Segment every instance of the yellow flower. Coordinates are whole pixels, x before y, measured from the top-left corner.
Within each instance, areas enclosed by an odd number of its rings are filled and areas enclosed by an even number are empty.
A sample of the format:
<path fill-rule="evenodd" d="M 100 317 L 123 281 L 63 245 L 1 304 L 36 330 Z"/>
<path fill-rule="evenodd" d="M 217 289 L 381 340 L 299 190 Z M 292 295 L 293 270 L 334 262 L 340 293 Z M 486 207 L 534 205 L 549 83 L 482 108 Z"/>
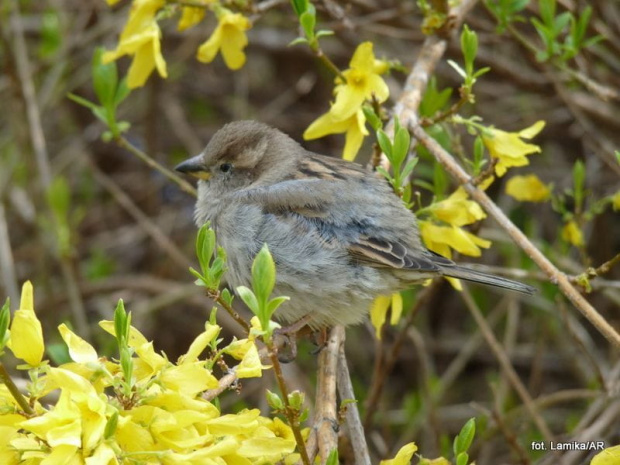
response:
<path fill-rule="evenodd" d="M 306 129 L 303 136 L 305 140 L 310 140 L 322 137 L 329 134 L 346 133 L 345 140 L 345 146 L 343 152 L 343 158 L 350 161 L 354 160 L 363 142 L 364 137 L 368 135 L 369 133 L 365 126 L 365 117 L 362 110 L 360 108 L 345 120 L 338 121 L 331 110 L 318 118 Z"/>
<path fill-rule="evenodd" d="M 193 362 L 175 366 L 164 369 L 160 377 L 161 382 L 164 387 L 188 396 L 194 396 L 208 389 L 217 388 L 219 385 L 217 380 L 205 367 L 203 362 Z"/>
<path fill-rule="evenodd" d="M 411 442 L 402 447 L 398 452 L 394 459 L 380 461 L 380 465 L 409 465 L 414 454 L 418 449 L 415 443 Z"/>
<path fill-rule="evenodd" d="M 204 17 L 206 12 L 206 8 L 200 7 L 187 6 L 182 8 L 182 15 L 179 21 L 178 26 L 178 31 L 183 31 L 187 29 L 192 27 L 200 22 Z M 192 3 L 199 3 L 205 5 L 212 3 L 216 0 L 196 0 Z"/>
<path fill-rule="evenodd" d="M 358 46 L 350 62 L 350 68 L 342 73 L 346 81 L 335 88 L 336 99 L 330 111 L 336 120 L 342 121 L 350 117 L 358 111 L 365 100 L 370 100 L 374 96 L 379 103 L 386 101 L 389 95 L 389 90 L 384 80 L 378 74 L 386 71 L 386 67 L 375 59 L 372 42 L 364 42 Z"/>
<path fill-rule="evenodd" d="M 612 206 L 614 211 L 620 211 L 620 191 L 619 189 L 612 197 Z"/>
<path fill-rule="evenodd" d="M 456 226 L 441 226 L 425 220 L 419 221 L 420 234 L 426 246 L 431 250 L 447 258 L 451 258 L 451 248 L 463 254 L 477 257 L 481 255 L 480 247 L 485 248 L 490 247 L 491 242 L 480 238 Z"/>
<path fill-rule="evenodd" d="M 20 307 L 15 313 L 11 324 L 10 335 L 8 346 L 16 357 L 24 361 L 31 366 L 36 367 L 41 363 L 44 352 L 44 343 L 41 324 L 34 311 L 33 294 L 33 287 L 30 281 L 26 281 L 22 288 Z"/>
<path fill-rule="evenodd" d="M 162 77 L 167 77 L 166 63 L 162 55 L 160 42 L 161 32 L 155 18 L 155 14 L 165 4 L 164 0 L 134 0 L 128 21 L 120 36 L 119 43 L 116 50 L 105 52 L 101 60 L 104 64 L 115 60 L 124 55 L 133 55 L 133 60 L 128 73 L 128 88 L 134 88 L 142 86 L 155 68 Z"/>
<path fill-rule="evenodd" d="M 467 198 L 468 196 L 464 189 L 460 187 L 447 198 L 439 202 L 434 203 L 428 207 L 428 211 L 436 218 L 451 225 L 458 226 L 463 226 L 485 218 L 486 215 L 478 203 Z"/>
<path fill-rule="evenodd" d="M 220 50 L 228 68 L 232 70 L 236 70 L 242 67 L 246 61 L 246 57 L 243 51 L 248 42 L 245 32 L 251 27 L 250 21 L 245 17 L 238 13 L 233 13 L 226 9 L 222 8 L 218 10 L 218 25 L 208 40 L 199 47 L 197 55 L 197 59 L 202 62 L 208 63 L 212 61 Z"/>
<path fill-rule="evenodd" d="M 573 218 L 566 223 L 562 229 L 561 236 L 564 240 L 575 246 L 584 246 L 584 241 L 583 234 L 579 227 Z"/>
<path fill-rule="evenodd" d="M 62 338 L 67 345 L 69 350 L 69 354 L 72 360 L 80 364 L 97 363 L 99 358 L 95 349 L 87 342 L 74 333 L 63 323 L 58 328 Z"/>
<path fill-rule="evenodd" d="M 616 445 L 605 449 L 601 452 L 594 456 L 589 465 L 612 465 L 620 463 L 620 445 Z"/>
<path fill-rule="evenodd" d="M 550 195 L 550 188 L 542 182 L 535 174 L 524 176 L 514 176 L 506 183 L 506 193 L 519 201 L 542 202 L 548 199 Z"/>
<path fill-rule="evenodd" d="M 375 329 L 377 339 L 381 339 L 381 329 L 385 321 L 388 309 L 391 305 L 392 310 L 390 322 L 393 326 L 399 321 L 403 308 L 403 302 L 402 297 L 398 292 L 390 296 L 380 296 L 375 299 L 371 307 L 370 314 L 372 324 Z"/>
<path fill-rule="evenodd" d="M 523 130 L 516 133 L 503 131 L 492 127 L 486 128 L 481 132 L 481 136 L 484 143 L 493 158 L 499 159 L 495 167 L 495 171 L 498 176 L 503 176 L 509 167 L 524 166 L 529 164 L 529 160 L 525 157 L 528 155 L 541 152 L 540 146 L 524 142 L 522 139 L 531 139 L 541 131 L 545 125 L 545 121 L 538 121 L 533 125 Z"/>
<path fill-rule="evenodd" d="M 198 357 L 211 342 L 215 338 L 218 336 L 221 328 L 217 325 L 213 325 L 208 322 L 205 325 L 205 331 L 198 335 L 192 343 L 186 354 L 179 358 L 179 364 L 190 362 L 194 362 L 198 360 Z"/>

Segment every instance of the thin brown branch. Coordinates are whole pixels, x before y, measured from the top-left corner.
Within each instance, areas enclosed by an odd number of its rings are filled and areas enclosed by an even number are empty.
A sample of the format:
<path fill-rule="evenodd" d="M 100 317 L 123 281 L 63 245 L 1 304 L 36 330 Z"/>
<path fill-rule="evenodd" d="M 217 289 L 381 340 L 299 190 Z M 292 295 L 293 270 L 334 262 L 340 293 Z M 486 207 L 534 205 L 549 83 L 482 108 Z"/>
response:
<path fill-rule="evenodd" d="M 597 329 L 615 347 L 620 348 L 620 335 L 573 286 L 566 274 L 557 269 L 553 263 L 518 229 L 506 215 L 488 196 L 485 192 L 472 185 L 472 179 L 445 149 L 429 136 L 420 125 L 416 123 L 410 128 L 415 138 L 442 164 L 446 171 L 462 185 L 471 198 L 481 205 L 484 210 L 507 232 L 514 241 L 540 268 L 549 278 L 551 282 L 557 284 L 559 288 L 572 303 Z"/>
<path fill-rule="evenodd" d="M 281 365 L 278 358 L 277 349 L 273 343 L 273 341 L 266 341 L 269 357 L 271 361 L 276 379 L 285 408 L 284 409 L 284 413 L 292 430 L 303 465 L 309 465 L 311 464 L 302 435 L 301 434 L 299 419 L 299 412 L 294 410 L 289 401 L 289 392 L 282 371 Z"/>
<path fill-rule="evenodd" d="M 360 417 L 357 403 L 352 403 L 347 405 L 346 410 L 346 418 L 349 437 L 352 445 L 355 458 L 356 465 L 371 465 L 368 446 L 366 441 L 365 434 Z M 339 349 L 338 359 L 337 382 L 338 391 L 341 401 L 348 400 L 355 400 L 355 397 L 344 350 L 344 328 L 340 327 L 336 327 L 342 332 L 342 337 L 343 341 Z"/>
<path fill-rule="evenodd" d="M 193 186 L 169 169 L 159 163 L 147 154 L 131 144 L 125 137 L 121 136 L 115 140 L 119 146 L 129 151 L 151 168 L 159 172 L 179 186 L 183 191 L 197 198 L 197 191 Z"/>
<path fill-rule="evenodd" d="M 344 327 L 336 326 L 330 332 L 328 341 L 321 350 L 318 360 L 318 375 L 315 407 L 316 411 L 314 419 L 313 429 L 316 433 L 317 448 L 309 454 L 313 464 L 315 458 L 312 453 L 317 449 L 320 457 L 320 463 L 325 464 L 330 452 L 338 447 L 338 414 L 336 392 L 336 378 L 339 350 L 344 338 Z"/>
<path fill-rule="evenodd" d="M 492 331 L 477 305 L 465 285 L 463 290 L 460 294 L 482 333 L 486 341 L 496 358 L 512 387 L 514 388 L 543 437 L 548 441 L 552 441 L 554 437 L 545 421 L 540 414 L 529 393 L 516 372 L 508 356 L 500 343 L 495 337 Z"/>
<path fill-rule="evenodd" d="M 21 408 L 26 415 L 30 416 L 34 416 L 35 412 L 28 403 L 15 384 L 10 376 L 6 370 L 5 366 L 0 361 L 0 380 L 7 388 L 10 393 L 17 403 Z"/>

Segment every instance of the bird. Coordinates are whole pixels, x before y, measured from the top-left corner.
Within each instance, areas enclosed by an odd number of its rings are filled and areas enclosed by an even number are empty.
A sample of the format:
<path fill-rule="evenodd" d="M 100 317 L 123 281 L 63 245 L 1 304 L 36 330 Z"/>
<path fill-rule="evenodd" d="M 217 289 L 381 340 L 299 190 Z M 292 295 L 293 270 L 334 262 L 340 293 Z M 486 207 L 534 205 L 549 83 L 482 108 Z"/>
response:
<path fill-rule="evenodd" d="M 217 242 L 227 253 L 227 281 L 232 288 L 251 285 L 252 260 L 266 243 L 276 265 L 277 275 L 274 295 L 287 295 L 290 299 L 277 310 L 275 318 L 288 324 L 303 321 L 312 329 L 354 325 L 364 321 L 375 298 L 404 290 L 438 276 L 457 278 L 531 295 L 536 291 L 532 286 L 465 267 L 428 249 L 421 240 L 415 215 L 394 192 L 387 180 L 356 163 L 311 152 L 280 130 L 256 121 L 236 121 L 227 124 L 217 131 L 200 154 L 179 164 L 175 170 L 198 178 L 198 193 L 194 216 L 198 228 L 209 222 L 216 234 Z"/>

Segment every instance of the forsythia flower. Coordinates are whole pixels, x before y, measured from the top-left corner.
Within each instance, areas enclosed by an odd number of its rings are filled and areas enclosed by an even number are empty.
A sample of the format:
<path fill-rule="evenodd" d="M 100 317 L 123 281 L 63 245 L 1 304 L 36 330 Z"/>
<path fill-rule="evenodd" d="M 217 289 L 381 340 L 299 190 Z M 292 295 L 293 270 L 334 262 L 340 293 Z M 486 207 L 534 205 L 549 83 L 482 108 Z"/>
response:
<path fill-rule="evenodd" d="M 525 157 L 528 155 L 541 152 L 540 146 L 524 142 L 522 139 L 530 139 L 537 135 L 545 126 L 545 121 L 538 121 L 533 125 L 523 130 L 516 133 L 503 131 L 492 127 L 486 128 L 481 132 L 481 136 L 484 143 L 493 158 L 499 159 L 495 167 L 495 171 L 498 176 L 503 176 L 509 167 L 515 167 L 529 165 L 529 160 Z"/>
<path fill-rule="evenodd" d="M 423 219 L 419 221 L 420 233 L 425 245 L 431 250 L 448 258 L 452 258 L 451 247 L 461 253 L 472 256 L 481 256 L 480 247 L 488 248 L 491 243 L 464 230 L 461 227 L 485 218 L 486 214 L 477 203 L 467 198 L 467 194 L 462 188 L 458 189 L 446 199 L 435 203 L 424 209 L 424 213 L 430 214 L 431 219 Z M 436 224 L 434 220 L 438 220 L 445 225 Z"/>
<path fill-rule="evenodd" d="M 575 246 L 584 246 L 584 241 L 583 234 L 579 227 L 573 218 L 566 223 L 562 229 L 561 236 L 564 240 Z"/>
<path fill-rule="evenodd" d="M 550 188 L 542 182 L 535 174 L 524 176 L 514 176 L 506 183 L 506 193 L 519 201 L 542 202 L 548 199 L 550 195 Z"/>
<path fill-rule="evenodd" d="M 232 70 L 236 70 L 242 67 L 246 61 L 246 57 L 243 51 L 248 42 L 245 32 L 251 27 L 250 21 L 245 17 L 238 13 L 233 13 L 225 8 L 221 8 L 216 11 L 218 18 L 218 25 L 208 40 L 199 47 L 197 55 L 197 59 L 202 62 L 208 63 L 212 61 L 220 50 L 227 67 Z"/>
<path fill-rule="evenodd" d="M 389 90 L 384 80 L 378 73 L 387 71 L 385 65 L 374 58 L 372 42 L 364 42 L 358 46 L 350 62 L 350 68 L 342 73 L 345 79 L 344 83 L 337 77 L 338 84 L 335 89 L 336 99 L 330 110 L 336 120 L 344 120 L 353 115 L 361 106 L 365 100 L 369 100 L 374 96 L 379 103 L 386 101 L 389 95 Z"/>
<path fill-rule="evenodd" d="M 486 215 L 478 203 L 468 199 L 468 195 L 462 187 L 460 187 L 447 198 L 439 202 L 434 203 L 427 208 L 434 217 L 449 224 L 459 227 L 486 218 Z"/>
<path fill-rule="evenodd" d="M 382 460 L 379 465 L 409 465 L 414 454 L 418 449 L 415 443 L 411 442 L 402 447 L 398 452 L 394 459 L 386 460 Z"/>
<path fill-rule="evenodd" d="M 55 368 L 44 365 L 30 371 L 32 382 L 28 388 L 32 397 L 35 385 L 39 385 L 37 397 L 53 390 L 59 391 L 56 404 L 45 408 L 38 402 L 31 402 L 35 415 L 26 417 L 5 386 L 0 383 L 0 464 L 61 464 L 118 465 L 125 456 L 136 462 L 167 465 L 186 463 L 191 465 L 232 463 L 239 464 L 292 463 L 296 444 L 290 428 L 279 420 L 260 416 L 259 409 L 244 410 L 235 414 L 222 414 L 218 407 L 199 395 L 205 390 L 219 386 L 210 366 L 229 352 L 240 358 L 242 362 L 230 369 L 260 376 L 262 369 L 254 340 L 247 339 L 224 347 L 218 347 L 219 326 L 207 322 L 204 331 L 191 343 L 187 352 L 174 364 L 164 356 L 156 353 L 152 344 L 136 328 L 128 327 L 130 354 L 124 363 L 133 365 L 131 380 L 124 379 L 127 370 L 122 368 L 119 362 L 99 357 L 94 348 L 63 324 L 58 327 L 73 361 Z M 40 365 L 43 351 L 42 335 L 36 342 L 29 325 L 26 332 L 20 330 L 23 312 L 34 314 L 32 285 L 28 281 L 24 286 L 20 307 L 15 317 L 12 332 L 14 353 L 34 366 Z M 115 335 L 115 322 L 102 322 L 101 327 Z M 30 351 L 16 345 L 18 333 L 24 335 L 19 340 L 30 344 Z M 207 346 L 212 348 L 211 358 L 200 359 Z"/>
<path fill-rule="evenodd" d="M 605 449 L 594 456 L 589 465 L 612 465 L 620 463 L 620 445 L 616 445 Z"/>
<path fill-rule="evenodd" d="M 182 9 L 182 15 L 178 23 L 178 30 L 183 31 L 187 29 L 192 27 L 200 22 L 204 17 L 207 9 L 203 7 L 185 6 Z M 198 3 L 202 4 L 206 6 L 207 5 L 215 2 L 215 0 L 195 0 L 194 3 Z"/>
<path fill-rule="evenodd" d="M 26 281 L 22 288 L 20 307 L 15 313 L 11 324 L 10 335 L 8 346 L 16 357 L 24 361 L 31 366 L 36 367 L 41 363 L 44 351 L 44 344 L 41 324 L 34 311 L 33 294 L 33 287 L 30 281 Z"/>
<path fill-rule="evenodd" d="M 342 73 L 344 80 L 337 78 L 334 91 L 336 98 L 329 111 L 315 120 L 304 133 L 304 139 L 309 140 L 318 138 L 330 134 L 346 133 L 346 139 L 343 157 L 348 160 L 354 159 L 362 144 L 364 136 L 368 135 L 365 125 L 365 117 L 361 108 L 365 101 L 374 98 L 380 103 L 386 101 L 389 95 L 389 89 L 380 74 L 385 73 L 388 68 L 386 63 L 375 58 L 372 42 L 364 42 L 358 46 L 350 62 L 350 68 Z"/>
<path fill-rule="evenodd" d="M 120 36 L 119 43 L 116 50 L 105 52 L 101 60 L 105 64 L 113 61 L 124 55 L 133 55 L 133 60 L 129 70 L 127 83 L 129 88 L 141 87 L 155 68 L 162 77 L 167 77 L 166 63 L 161 53 L 161 46 L 160 42 L 161 32 L 155 18 L 157 11 L 162 8 L 165 2 L 164 0 L 134 0 L 128 21 Z"/>
<path fill-rule="evenodd" d="M 380 296 L 375 299 L 371 307 L 370 314 L 371 322 L 375 330 L 377 339 L 381 339 L 381 329 L 385 321 L 388 309 L 392 308 L 390 323 L 394 326 L 400 319 L 403 308 L 403 301 L 400 293 L 396 293 L 390 296 Z"/>
<path fill-rule="evenodd" d="M 346 133 L 345 140 L 345 146 L 343 152 L 343 159 L 353 161 L 363 142 L 364 137 L 368 135 L 369 133 L 365 126 L 365 118 L 362 110 L 358 109 L 353 115 L 346 119 L 341 121 L 336 120 L 332 112 L 325 113 L 313 122 L 305 131 L 303 136 L 305 140 L 311 140 L 325 136 L 329 134 Z"/>

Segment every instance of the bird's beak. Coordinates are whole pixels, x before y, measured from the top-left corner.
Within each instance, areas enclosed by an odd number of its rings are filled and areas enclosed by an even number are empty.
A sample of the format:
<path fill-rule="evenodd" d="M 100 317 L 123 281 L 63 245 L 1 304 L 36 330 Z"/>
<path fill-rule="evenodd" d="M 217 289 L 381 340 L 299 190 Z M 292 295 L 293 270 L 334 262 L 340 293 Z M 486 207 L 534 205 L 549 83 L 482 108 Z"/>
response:
<path fill-rule="evenodd" d="M 211 174 L 202 163 L 203 155 L 198 155 L 183 162 L 176 166 L 175 170 L 183 173 L 188 174 L 203 180 L 207 180 L 210 178 Z"/>

